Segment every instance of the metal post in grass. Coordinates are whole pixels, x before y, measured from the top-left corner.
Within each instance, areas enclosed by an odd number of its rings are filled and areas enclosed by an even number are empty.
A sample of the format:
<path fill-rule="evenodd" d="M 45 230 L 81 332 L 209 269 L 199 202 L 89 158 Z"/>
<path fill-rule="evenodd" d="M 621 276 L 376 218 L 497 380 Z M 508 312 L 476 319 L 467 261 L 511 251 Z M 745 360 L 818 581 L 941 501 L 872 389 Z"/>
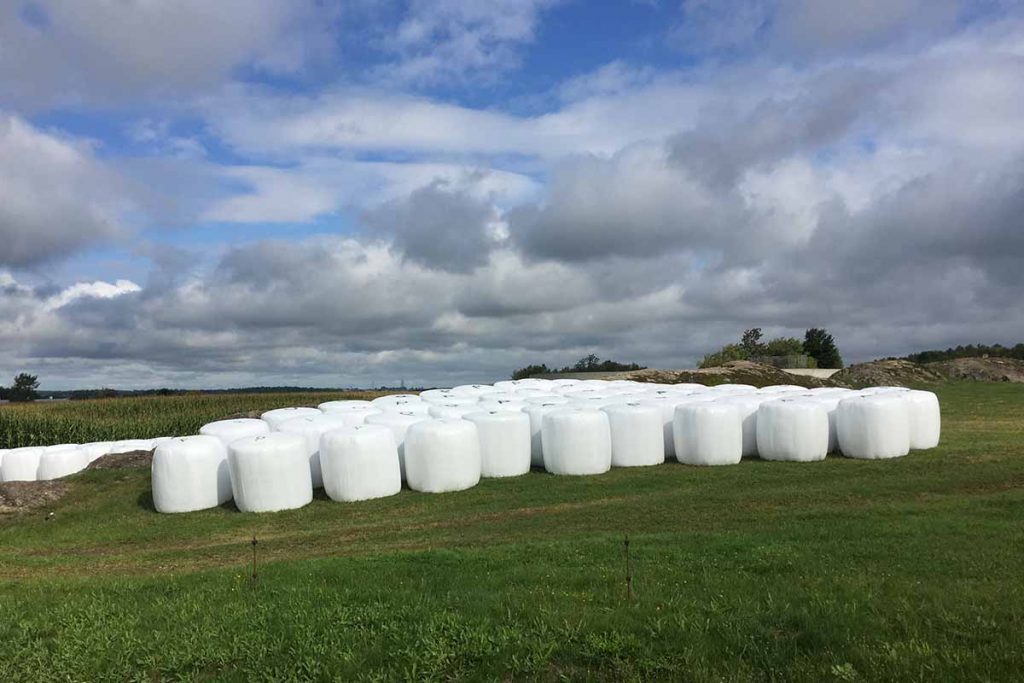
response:
<path fill-rule="evenodd" d="M 633 596 L 632 585 L 632 576 L 628 533 L 624 539 L 624 550 L 626 574 L 625 576 L 626 592 L 627 601 L 632 601 Z"/>

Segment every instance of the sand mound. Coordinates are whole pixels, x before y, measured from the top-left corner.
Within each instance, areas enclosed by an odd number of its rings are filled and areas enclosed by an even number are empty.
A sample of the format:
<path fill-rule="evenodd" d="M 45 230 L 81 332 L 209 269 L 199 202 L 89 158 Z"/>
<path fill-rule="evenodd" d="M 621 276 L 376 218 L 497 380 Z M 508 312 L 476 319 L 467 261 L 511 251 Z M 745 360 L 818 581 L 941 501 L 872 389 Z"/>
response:
<path fill-rule="evenodd" d="M 951 379 L 959 380 L 1012 382 L 1024 382 L 1024 361 L 1008 358 L 988 357 L 990 358 L 963 358 L 929 363 L 922 366 L 928 369 L 939 373 Z"/>

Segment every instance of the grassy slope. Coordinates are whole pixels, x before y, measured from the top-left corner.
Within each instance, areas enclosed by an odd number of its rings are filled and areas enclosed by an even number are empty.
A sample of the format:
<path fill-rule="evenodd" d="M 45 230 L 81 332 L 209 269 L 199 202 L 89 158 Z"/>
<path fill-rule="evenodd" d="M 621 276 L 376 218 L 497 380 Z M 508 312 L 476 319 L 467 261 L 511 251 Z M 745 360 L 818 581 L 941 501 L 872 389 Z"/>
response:
<path fill-rule="evenodd" d="M 941 389 L 945 421 L 943 446 L 896 461 L 872 462 L 832 458 L 816 464 L 745 462 L 738 467 L 706 469 L 672 465 L 579 479 L 535 474 L 509 481 L 486 481 L 471 491 L 440 496 L 410 494 L 349 506 L 322 499 L 299 511 L 257 516 L 221 509 L 183 516 L 161 516 L 150 510 L 147 472 L 86 472 L 49 522 L 42 513 L 0 519 L 0 680 L 175 678 L 253 679 L 514 677 L 841 680 L 920 679 L 1012 680 L 1024 669 L 1024 523 L 1024 385 L 949 384 Z M 635 601 L 624 599 L 622 537 L 629 533 L 635 568 Z M 256 583 L 248 581 L 249 539 L 256 533 L 262 565 Z"/>

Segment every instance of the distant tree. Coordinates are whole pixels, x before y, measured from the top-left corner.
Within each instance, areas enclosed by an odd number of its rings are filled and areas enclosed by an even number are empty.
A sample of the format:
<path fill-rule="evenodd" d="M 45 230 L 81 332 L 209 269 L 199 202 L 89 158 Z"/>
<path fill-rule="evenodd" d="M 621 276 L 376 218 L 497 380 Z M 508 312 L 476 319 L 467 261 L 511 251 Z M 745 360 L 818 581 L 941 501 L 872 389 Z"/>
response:
<path fill-rule="evenodd" d="M 39 386 L 38 377 L 27 373 L 20 373 L 14 379 L 14 383 L 7 393 L 10 401 L 17 402 L 34 401 L 37 397 L 37 390 Z"/>
<path fill-rule="evenodd" d="M 749 360 L 749 355 L 742 345 L 736 344 L 728 344 L 717 352 L 705 355 L 698 367 L 703 368 L 715 367 L 723 365 L 727 362 L 737 360 Z"/>
<path fill-rule="evenodd" d="M 635 363 L 622 363 L 610 360 L 602 360 L 595 354 L 588 354 L 572 365 L 560 368 L 549 367 L 545 364 L 533 364 L 514 371 L 511 379 L 522 379 L 540 374 L 557 373 L 600 372 L 609 372 L 632 371 L 646 369 L 646 366 Z"/>
<path fill-rule="evenodd" d="M 799 339 L 792 337 L 781 337 L 771 340 L 763 345 L 763 355 L 768 356 L 785 356 L 800 355 L 805 353 L 803 345 Z"/>
<path fill-rule="evenodd" d="M 584 372 L 593 371 L 598 368 L 601 362 L 599 357 L 595 354 L 589 354 L 576 362 L 576 363 L 573 367 L 573 371 L 578 372 Z"/>
<path fill-rule="evenodd" d="M 802 351 L 815 360 L 819 368 L 843 368 L 843 362 L 832 335 L 822 328 L 811 328 L 806 331 Z"/>
<path fill-rule="evenodd" d="M 752 356 L 764 355 L 764 346 L 761 341 L 763 334 L 761 328 L 751 328 L 744 331 L 741 338 L 740 346 L 746 354 L 747 359 Z"/>
<path fill-rule="evenodd" d="M 552 373 L 552 370 L 545 364 L 533 364 L 516 370 L 512 374 L 512 379 L 514 380 L 523 379 L 539 375 Z"/>

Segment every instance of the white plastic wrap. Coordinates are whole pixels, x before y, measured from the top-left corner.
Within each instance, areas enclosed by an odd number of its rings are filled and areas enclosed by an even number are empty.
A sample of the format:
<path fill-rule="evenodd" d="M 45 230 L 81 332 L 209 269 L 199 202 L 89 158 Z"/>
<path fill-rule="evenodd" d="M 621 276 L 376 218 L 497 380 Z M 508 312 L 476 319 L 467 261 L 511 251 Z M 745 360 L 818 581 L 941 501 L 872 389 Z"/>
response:
<path fill-rule="evenodd" d="M 395 495 L 401 491 L 401 475 L 397 447 L 391 429 L 383 425 L 368 425 L 364 424 L 330 431 L 322 436 L 319 449 L 325 493 L 333 500 L 351 502 Z"/>
<path fill-rule="evenodd" d="M 2 464 L 3 458 L 5 453 L 7 453 L 9 449 L 0 449 L 0 482 L 3 482 L 2 468 Z"/>
<path fill-rule="evenodd" d="M 461 395 L 450 390 L 435 390 L 423 391 L 419 396 L 423 401 L 434 404 L 446 404 L 475 403 L 477 398 L 476 396 Z"/>
<path fill-rule="evenodd" d="M 389 404 L 383 404 L 379 406 L 375 406 L 386 412 L 396 412 L 411 413 L 424 416 L 429 416 L 429 410 L 433 404 L 422 400 L 408 400 L 404 401 L 396 401 Z"/>
<path fill-rule="evenodd" d="M 769 385 L 759 389 L 757 393 L 776 394 L 801 393 L 808 391 L 806 388 L 796 385 Z"/>
<path fill-rule="evenodd" d="M 829 438 L 829 422 L 827 408 L 818 401 L 798 398 L 781 398 L 763 402 L 758 412 L 757 423 L 757 435 L 758 453 L 763 460 L 809 462 L 823 460 L 828 452 Z"/>
<path fill-rule="evenodd" d="M 382 414 L 368 416 L 364 424 L 374 424 L 386 426 L 391 429 L 397 447 L 399 459 L 401 476 L 404 481 L 406 477 L 405 456 L 405 441 L 408 428 L 412 425 L 431 418 L 411 413 L 380 413 Z"/>
<path fill-rule="evenodd" d="M 745 384 L 722 384 L 706 388 L 706 391 L 714 395 L 733 394 L 752 394 L 758 391 L 757 387 Z"/>
<path fill-rule="evenodd" d="M 52 445 L 43 447 L 44 454 L 49 453 L 61 451 L 66 451 L 80 448 L 79 444 L 56 444 Z"/>
<path fill-rule="evenodd" d="M 319 488 L 323 486 L 319 449 L 321 436 L 333 430 L 348 426 L 343 415 L 319 413 L 320 414 L 300 417 L 284 422 L 277 431 L 301 435 L 306 443 L 306 450 L 311 473 L 312 488 Z"/>
<path fill-rule="evenodd" d="M 238 509 L 244 512 L 269 512 L 303 507 L 312 501 L 313 492 L 310 468 L 305 439 L 297 434 L 275 432 L 268 435 L 242 438 L 232 442 L 229 447 L 229 466 L 234 500 Z"/>
<path fill-rule="evenodd" d="M 474 397 L 495 391 L 492 385 L 474 384 L 472 385 L 461 385 L 454 387 L 450 390 L 451 393 L 462 396 L 470 396 Z"/>
<path fill-rule="evenodd" d="M 386 412 L 390 406 L 411 402 L 422 402 L 422 399 L 417 394 L 404 393 L 400 394 L 394 394 L 382 396 L 374 399 L 370 402 L 373 406 Z"/>
<path fill-rule="evenodd" d="M 86 453 L 78 445 L 70 445 L 58 448 L 43 452 L 40 457 L 36 476 L 36 480 L 43 481 L 61 478 L 84 470 L 90 462 Z"/>
<path fill-rule="evenodd" d="M 286 408 L 276 409 L 265 412 L 261 415 L 261 419 L 268 423 L 272 431 L 276 431 L 280 425 L 289 420 L 299 417 L 321 414 L 321 410 L 305 407 L 288 407 Z"/>
<path fill-rule="evenodd" d="M 727 465 L 740 463 L 743 451 L 743 427 L 740 411 L 735 405 L 722 401 L 692 401 L 677 405 L 675 409 L 673 433 L 676 459 L 681 463 L 695 465 Z"/>
<path fill-rule="evenodd" d="M 939 402 L 937 396 L 932 392 L 916 390 L 911 390 L 904 397 L 908 404 L 910 423 L 910 449 L 929 449 L 938 446 L 940 438 L 941 426 L 941 419 Z"/>
<path fill-rule="evenodd" d="M 528 415 L 522 412 L 490 411 L 465 414 L 464 418 L 476 425 L 480 444 L 481 476 L 491 478 L 520 476 L 529 472 L 531 465 L 531 440 L 530 419 Z"/>
<path fill-rule="evenodd" d="M 600 410 L 587 410 L 560 409 L 549 412 L 542 419 L 542 438 L 545 470 L 554 474 L 567 475 L 589 475 L 607 472 L 611 466 L 611 442 L 610 425 L 607 414 Z"/>
<path fill-rule="evenodd" d="M 757 416 L 760 405 L 767 400 L 772 400 L 776 397 L 770 395 L 744 394 L 726 395 L 715 400 L 734 405 L 740 413 L 743 429 L 743 457 L 753 457 L 758 455 L 757 440 Z"/>
<path fill-rule="evenodd" d="M 366 400 L 338 400 L 320 403 L 316 408 L 325 413 L 355 410 L 362 410 L 369 409 L 372 405 L 370 401 Z"/>
<path fill-rule="evenodd" d="M 527 406 L 526 402 L 505 398 L 497 400 L 483 400 L 477 403 L 477 410 L 482 412 L 501 411 L 522 412 Z"/>
<path fill-rule="evenodd" d="M 611 441 L 611 466 L 616 467 L 632 467 L 662 464 L 665 460 L 664 445 L 664 428 L 661 409 L 651 405 L 633 402 L 615 404 L 604 407 L 604 412 L 608 415 Z"/>
<path fill-rule="evenodd" d="M 154 507 L 160 513 L 175 513 L 195 511 L 215 507 L 232 499 L 232 490 L 227 447 L 218 436 L 199 435 L 175 438 L 156 446 L 151 467 L 151 475 Z"/>
<path fill-rule="evenodd" d="M 539 396 L 533 396 L 523 399 L 526 406 L 523 410 L 535 405 L 541 405 L 568 404 L 571 399 L 555 394 L 549 394 L 551 395 Z"/>
<path fill-rule="evenodd" d="M 703 396 L 680 394 L 641 400 L 641 404 L 657 407 L 661 410 L 663 427 L 663 448 L 666 459 L 674 458 L 676 454 L 674 438 L 674 422 L 675 408 L 679 405 L 694 402 L 708 401 L 712 398 Z"/>
<path fill-rule="evenodd" d="M 41 456 L 44 448 L 38 447 L 24 447 L 8 450 L 0 464 L 0 470 L 3 482 L 26 481 L 35 481 Z"/>
<path fill-rule="evenodd" d="M 565 409 L 566 404 L 561 402 L 552 402 L 554 403 L 528 404 L 524 411 L 530 420 L 531 440 L 531 467 L 544 468 L 543 446 L 542 435 L 543 417 L 554 410 Z"/>
<path fill-rule="evenodd" d="M 137 451 L 149 451 L 154 449 L 154 444 L 152 439 L 135 439 L 131 440 L 125 440 L 114 442 L 107 453 L 112 454 L 126 453 Z"/>
<path fill-rule="evenodd" d="M 447 403 L 441 404 L 431 404 L 428 413 L 431 418 L 443 418 L 458 419 L 469 413 L 480 411 L 480 405 L 476 400 L 469 403 L 459 403 L 451 404 Z"/>
<path fill-rule="evenodd" d="M 226 446 L 236 439 L 269 434 L 271 430 L 269 422 L 262 420 L 241 418 L 216 421 L 204 425 L 199 429 L 199 434 L 218 438 Z"/>
<path fill-rule="evenodd" d="M 372 407 L 367 407 L 363 409 L 355 409 L 340 411 L 329 411 L 325 413 L 333 417 L 337 417 L 344 421 L 346 426 L 357 426 L 365 423 L 367 418 L 371 416 L 380 414 L 385 412 Z"/>
<path fill-rule="evenodd" d="M 481 475 L 481 458 L 478 431 L 472 422 L 461 419 L 437 419 L 420 422 L 409 427 L 406 439 L 406 474 L 408 485 L 413 490 L 430 493 L 440 493 L 467 489 L 477 485 Z"/>
<path fill-rule="evenodd" d="M 91 443 L 82 444 L 82 449 L 85 451 L 90 463 L 109 453 L 110 449 L 113 445 L 113 442 L 89 442 Z"/>
<path fill-rule="evenodd" d="M 840 452 L 847 457 L 862 459 L 875 459 L 899 457 L 908 454 L 910 447 L 910 420 L 907 400 L 898 395 L 881 393 L 872 395 L 860 395 L 842 399 L 836 411 L 836 425 Z"/>

